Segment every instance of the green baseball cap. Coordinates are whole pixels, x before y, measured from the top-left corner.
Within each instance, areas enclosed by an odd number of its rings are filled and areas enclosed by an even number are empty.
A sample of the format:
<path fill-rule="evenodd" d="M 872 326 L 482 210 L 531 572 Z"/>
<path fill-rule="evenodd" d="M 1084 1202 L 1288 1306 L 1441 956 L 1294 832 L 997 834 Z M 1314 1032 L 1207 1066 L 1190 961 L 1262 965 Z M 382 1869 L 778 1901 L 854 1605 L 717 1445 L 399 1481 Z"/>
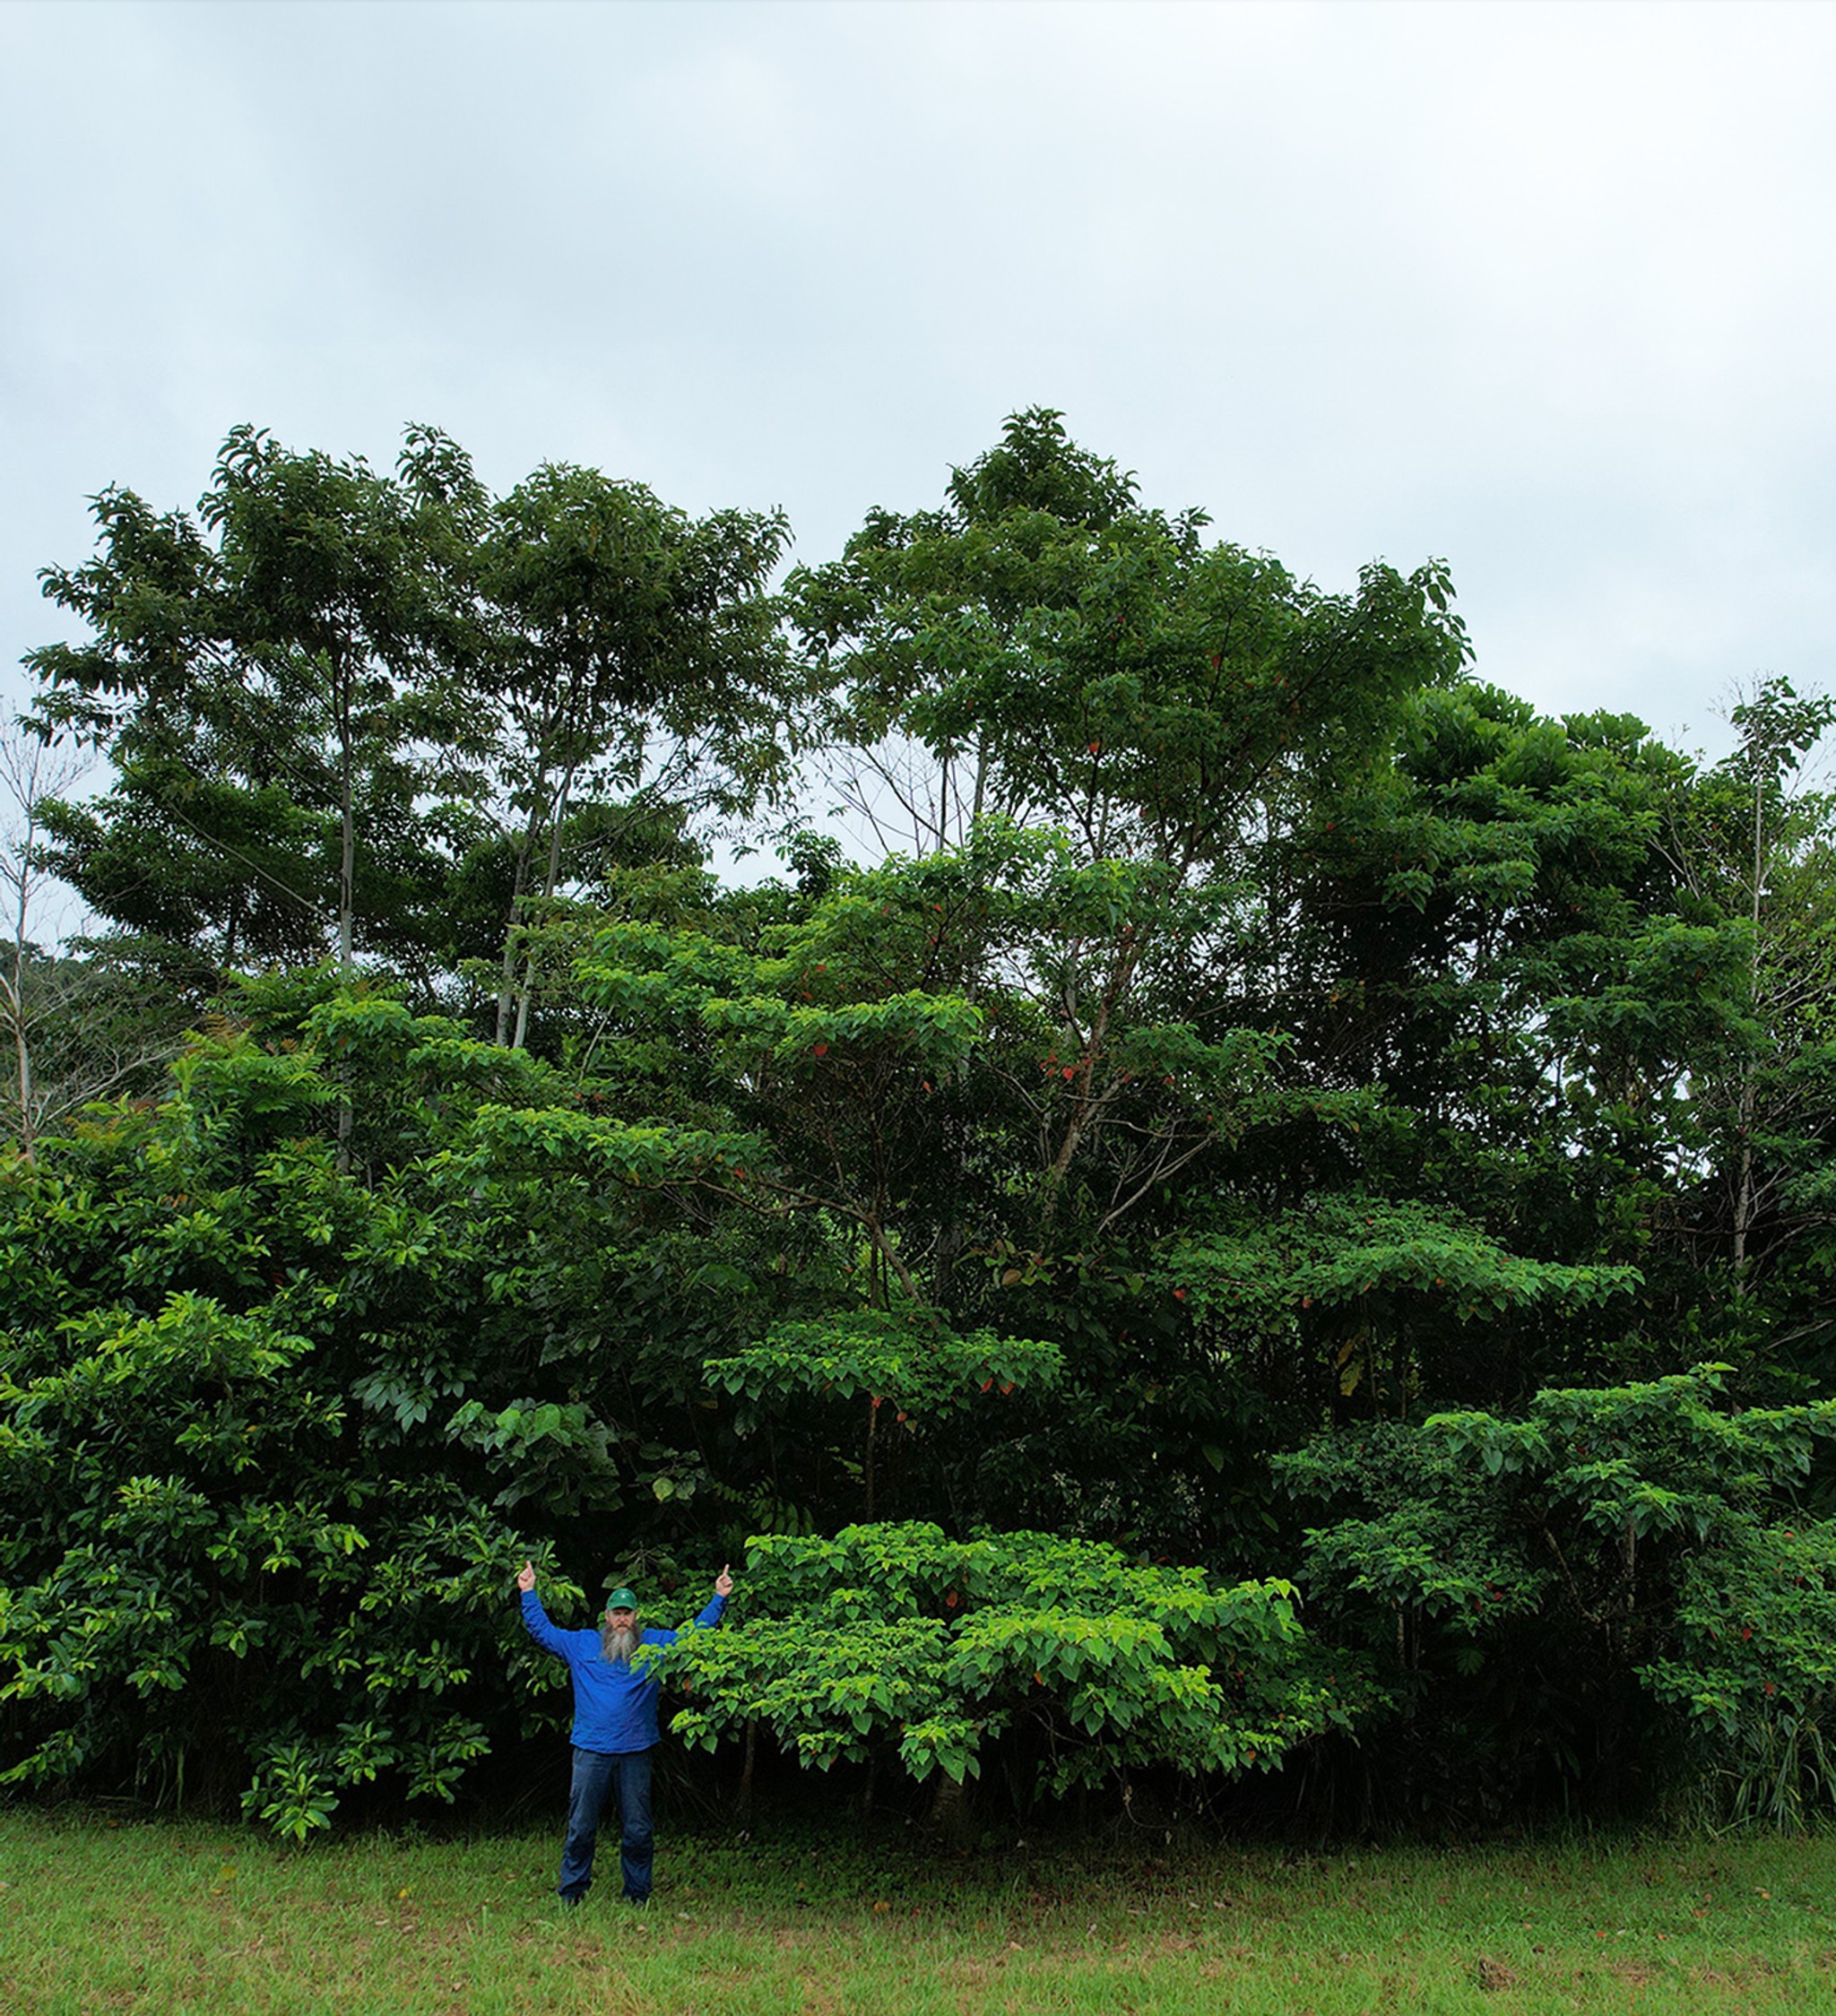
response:
<path fill-rule="evenodd" d="M 612 1590 L 606 1599 L 605 1608 L 609 1611 L 623 1608 L 636 1610 L 637 1604 L 636 1594 L 629 1588 L 621 1587 Z"/>

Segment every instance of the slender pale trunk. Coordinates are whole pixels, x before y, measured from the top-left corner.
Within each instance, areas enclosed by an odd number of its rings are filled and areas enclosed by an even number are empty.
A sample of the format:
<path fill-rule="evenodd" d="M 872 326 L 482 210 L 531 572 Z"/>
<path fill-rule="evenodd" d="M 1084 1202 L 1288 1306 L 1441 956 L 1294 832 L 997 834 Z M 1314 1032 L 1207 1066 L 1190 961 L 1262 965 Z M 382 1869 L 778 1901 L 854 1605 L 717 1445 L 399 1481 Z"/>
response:
<path fill-rule="evenodd" d="M 1755 1183 L 1753 1131 L 1757 1103 L 1757 1061 L 1750 1058 L 1743 1067 L 1737 1111 L 1739 1151 L 1733 1233 L 1733 1260 L 1737 1292 L 1743 1292 L 1748 1264 L 1748 1238 L 1754 1213 Z M 1754 786 L 1754 818 L 1750 919 L 1752 932 L 1750 974 L 1751 1003 L 1757 1012 L 1761 985 L 1761 930 L 1764 869 L 1763 794 L 1762 781 L 1756 773 Z"/>
<path fill-rule="evenodd" d="M 22 1154 L 29 1161 L 33 1158 L 33 1131 L 31 1112 L 32 1085 L 30 1056 L 26 1024 L 24 969 L 29 915 L 30 874 L 28 858 L 34 836 L 30 802 L 27 803 L 28 826 L 11 878 L 16 901 L 12 938 L 12 973 L 10 982 L 4 987 L 4 1008 L 12 1025 L 15 1055 L 18 1139 Z"/>
<path fill-rule="evenodd" d="M 348 669 L 341 669 L 337 676 L 337 714 L 340 741 L 341 855 L 338 936 L 341 978 L 348 987 L 354 977 L 354 884 L 355 834 L 352 732 Z M 337 1127 L 337 1161 L 341 1173 L 349 1166 L 349 1138 L 353 1128 L 353 1111 L 350 1095 L 348 1066 L 340 1066 L 341 1087 Z"/>
<path fill-rule="evenodd" d="M 348 982 L 354 969 L 354 812 L 348 774 L 342 792 L 339 937 L 339 957 L 341 972 Z"/>
<path fill-rule="evenodd" d="M 515 991 L 515 927 L 527 881 L 529 861 L 533 851 L 537 818 L 533 812 L 515 855 L 512 893 L 507 913 L 497 1003 L 497 1014 L 494 1041 L 498 1047 L 504 1046 L 510 1030 L 512 1008 Z"/>
<path fill-rule="evenodd" d="M 24 949 L 23 918 L 13 947 L 13 974 L 0 992 L 4 997 L 5 1013 L 12 1026 L 15 1060 L 18 1145 L 25 1160 L 33 1160 L 34 1129 L 32 1116 L 33 1086 L 30 1053 L 24 1004 Z"/>
<path fill-rule="evenodd" d="M 13 1032 L 18 1106 L 18 1142 L 25 1160 L 34 1160 L 33 1078 L 25 1005 L 24 964 L 26 941 L 26 908 L 24 872 L 22 869 L 20 889 L 21 898 L 13 950 L 13 975 L 7 992 L 6 1008 Z"/>
<path fill-rule="evenodd" d="M 1138 960 L 1133 953 L 1123 956 L 1097 1008 L 1073 1083 L 1074 1105 L 1056 1154 L 1047 1172 L 1042 1202 L 1042 1224 L 1052 1224 L 1070 1169 L 1098 1103 L 1094 1092 L 1095 1069 L 1114 1008 L 1129 985 Z"/>
<path fill-rule="evenodd" d="M 513 1009 L 516 998 L 516 930 L 544 814 L 544 800 L 552 754 L 563 712 L 550 697 L 530 744 L 536 764 L 529 814 L 515 853 L 512 895 L 507 915 L 497 1006 L 495 1041 L 501 1048 L 510 1034 Z"/>
<path fill-rule="evenodd" d="M 559 882 L 562 827 L 576 766 L 570 760 L 563 776 L 554 804 L 549 854 L 541 893 L 545 901 L 552 898 Z M 524 1045 L 535 978 L 536 955 L 532 948 L 526 958 L 517 1007 L 516 1022 L 511 1048 L 521 1050 Z"/>
<path fill-rule="evenodd" d="M 1754 1212 L 1754 1155 L 1751 1138 L 1756 1103 L 1753 1066 L 1749 1065 L 1745 1073 L 1737 1112 L 1740 1145 L 1733 1233 L 1733 1261 L 1738 1289 L 1744 1282 L 1748 1264 L 1748 1238 Z"/>
<path fill-rule="evenodd" d="M 351 678 L 347 668 L 341 668 L 336 675 L 338 731 L 340 741 L 341 852 L 338 939 L 341 973 L 347 983 L 352 976 L 354 965 L 354 889 L 355 828 L 353 775 L 353 733 L 351 712 Z"/>
<path fill-rule="evenodd" d="M 33 1111 L 34 1091 L 30 1053 L 22 1015 L 16 1002 L 13 1012 L 19 1093 L 19 1146 L 23 1158 L 29 1162 L 34 1159 L 35 1130 Z"/>

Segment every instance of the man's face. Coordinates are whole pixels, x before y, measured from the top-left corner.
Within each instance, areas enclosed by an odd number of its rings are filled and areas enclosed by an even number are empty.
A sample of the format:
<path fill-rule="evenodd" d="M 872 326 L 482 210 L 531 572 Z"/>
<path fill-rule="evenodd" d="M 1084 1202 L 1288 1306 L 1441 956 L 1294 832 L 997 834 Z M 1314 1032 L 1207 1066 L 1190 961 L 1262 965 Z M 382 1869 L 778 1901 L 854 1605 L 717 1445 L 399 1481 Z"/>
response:
<path fill-rule="evenodd" d="M 629 1631 L 636 1623 L 636 1611 L 629 1607 L 610 1608 L 606 1614 L 608 1625 L 614 1631 Z"/>

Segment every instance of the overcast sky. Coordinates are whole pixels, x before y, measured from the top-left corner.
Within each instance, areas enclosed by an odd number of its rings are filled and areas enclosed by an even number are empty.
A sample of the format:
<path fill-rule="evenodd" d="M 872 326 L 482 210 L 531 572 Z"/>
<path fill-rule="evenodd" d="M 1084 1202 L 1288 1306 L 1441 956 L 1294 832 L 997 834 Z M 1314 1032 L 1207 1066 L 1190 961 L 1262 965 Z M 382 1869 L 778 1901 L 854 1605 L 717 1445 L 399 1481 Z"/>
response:
<path fill-rule="evenodd" d="M 195 501 L 226 429 L 250 420 L 292 445 L 391 462 L 410 420 L 444 427 L 500 489 L 551 459 L 639 479 L 684 507 L 784 506 L 805 560 L 829 558 L 870 505 L 920 507 L 1024 405 L 1062 408 L 1075 438 L 1138 471 L 1147 502 L 1208 510 L 1217 535 L 1270 551 L 1326 588 L 1349 587 L 1362 560 L 1449 559 L 1485 674 L 1549 709 L 1622 708 L 1693 745 L 1717 742 L 1716 700 L 1759 670 L 1836 685 L 1836 8 L 1812 4 L 1077 4 L 1077 0 L 613 4 L 13 2 L 0 6 L 0 668 L 63 629 L 34 574 L 91 551 L 85 497 L 119 480 L 162 507 Z"/>

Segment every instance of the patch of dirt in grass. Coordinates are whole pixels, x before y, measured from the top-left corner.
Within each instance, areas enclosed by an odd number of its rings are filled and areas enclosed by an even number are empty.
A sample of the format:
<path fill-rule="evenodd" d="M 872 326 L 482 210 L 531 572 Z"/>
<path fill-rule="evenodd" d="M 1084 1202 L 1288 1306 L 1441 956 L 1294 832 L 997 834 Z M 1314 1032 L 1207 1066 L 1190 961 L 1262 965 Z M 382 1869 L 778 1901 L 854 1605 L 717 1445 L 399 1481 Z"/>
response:
<path fill-rule="evenodd" d="M 1256 1950 L 1241 1942 L 1235 1942 L 1223 1950 L 1221 1954 L 1204 1962 L 1199 1970 L 1205 1978 L 1217 1978 L 1237 1970 L 1260 1958 Z"/>
<path fill-rule="evenodd" d="M 1678 1975 L 1694 1984 L 1726 1991 L 1754 1987 L 1758 1982 L 1788 1979 L 1810 1970 L 1825 1971 L 1836 1963 L 1836 1955 L 1825 1952 L 1808 1957 L 1803 1965 L 1757 1954 L 1731 1957 L 1713 1965 L 1701 1965 L 1677 1969 Z"/>
<path fill-rule="evenodd" d="M 1168 1932 L 1128 1944 L 1127 1951 L 1147 1962 L 1172 1956 L 1187 1954 L 1203 1949 L 1206 1943 L 1197 1934 Z"/>
<path fill-rule="evenodd" d="M 770 1931 L 771 1942 L 777 1951 L 787 1952 L 810 1951 L 826 1955 L 832 1954 L 839 1948 L 845 1950 L 846 1942 L 837 1937 L 835 1928 L 814 1924 L 805 1926 L 777 1926 Z M 735 1927 L 756 1937 L 763 1928 L 758 1927 Z"/>

